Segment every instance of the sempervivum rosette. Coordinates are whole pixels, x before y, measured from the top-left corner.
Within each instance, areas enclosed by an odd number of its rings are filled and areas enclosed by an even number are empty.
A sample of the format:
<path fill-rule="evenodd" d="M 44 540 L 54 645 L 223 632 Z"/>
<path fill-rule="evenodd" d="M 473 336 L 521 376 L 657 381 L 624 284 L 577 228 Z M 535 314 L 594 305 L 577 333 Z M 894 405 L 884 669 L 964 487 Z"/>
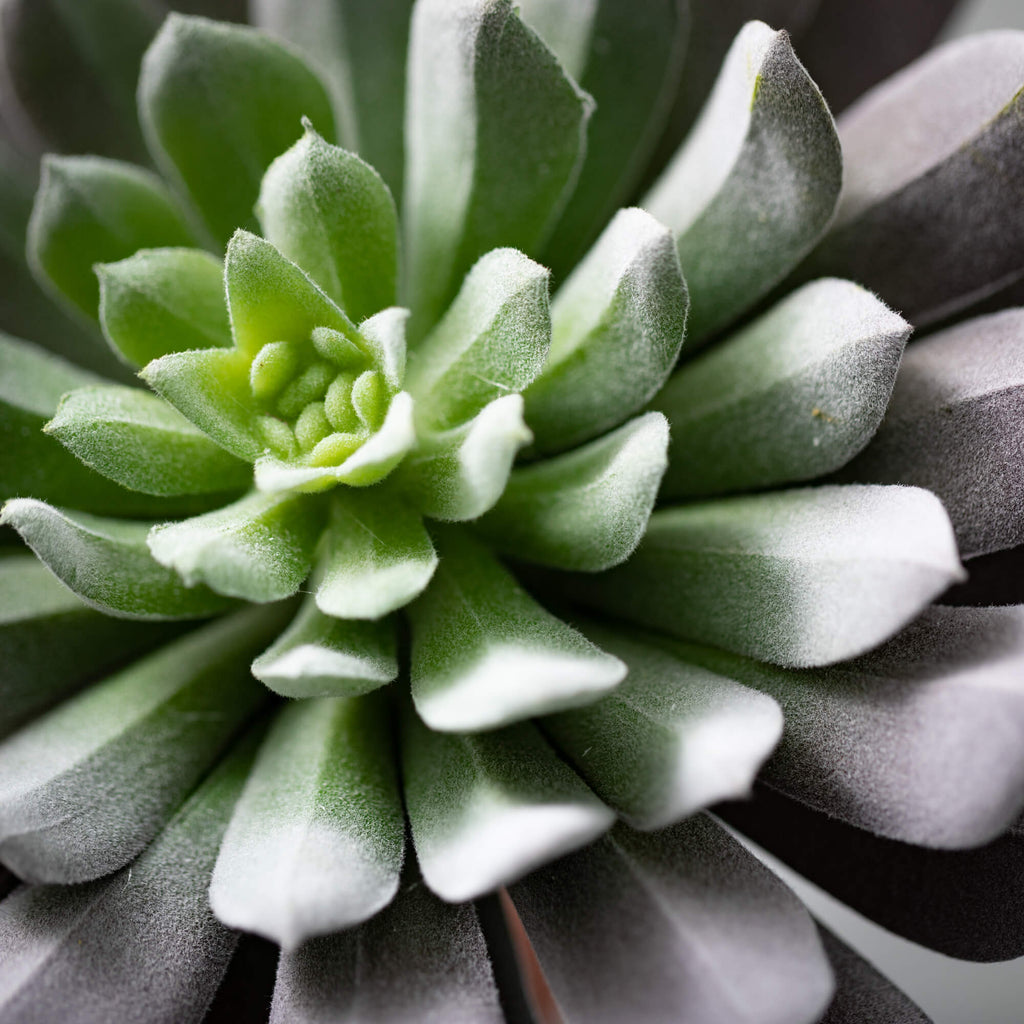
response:
<path fill-rule="evenodd" d="M 567 1021 L 813 1021 L 862 1011 L 916 1021 L 918 1010 L 827 932 L 705 809 L 718 813 L 894 929 L 958 956 L 994 959 L 1021 953 L 1016 905 L 997 894 L 1020 849 L 1012 826 L 1024 806 L 1024 612 L 960 589 L 962 606 L 931 604 L 965 576 L 960 557 L 995 567 L 1020 543 L 1024 312 L 1003 309 L 1024 272 L 1019 112 L 1024 36 L 995 33 L 938 50 L 864 98 L 836 125 L 785 32 L 687 4 L 484 0 L 254 3 L 251 28 L 135 3 L 6 2 L 1 9 L 7 59 L 5 228 L 53 307 L 15 265 L 1 299 L 15 337 L 0 338 L 3 516 L 34 554 L 11 540 L 1 564 L 0 639 L 6 662 L 0 748 L 0 861 L 23 882 L 0 906 L 0 1020 L 203 1020 L 244 930 L 280 944 L 272 1021 L 499 1021 L 519 1013 L 492 893 L 507 885 Z M 82 121 L 43 87 L 64 72 L 107 123 L 95 156 L 46 155 L 31 211 L 14 171 L 35 141 L 81 152 Z M 885 898 L 887 864 L 907 874 L 969 872 L 986 883 L 936 909 L 925 891 Z M 805 3 L 749 11 L 789 19 L 827 48 L 833 29 Z M 717 53 L 738 28 L 703 110 L 676 151 L 708 75 L 701 38 Z M 911 325 L 942 325 L 905 354 Z M 233 974 L 212 1013 L 232 1013 Z"/>

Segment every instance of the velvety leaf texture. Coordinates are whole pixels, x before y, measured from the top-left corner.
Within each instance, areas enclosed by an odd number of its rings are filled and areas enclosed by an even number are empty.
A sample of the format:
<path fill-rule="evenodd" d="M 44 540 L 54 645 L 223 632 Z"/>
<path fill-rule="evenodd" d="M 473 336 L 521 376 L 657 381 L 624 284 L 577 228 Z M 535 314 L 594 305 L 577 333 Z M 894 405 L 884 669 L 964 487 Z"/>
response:
<path fill-rule="evenodd" d="M 753 657 L 794 667 L 828 664 L 858 655 L 898 632 L 951 584 L 964 577 L 948 517 L 936 497 L 917 488 L 851 486 L 798 489 L 696 504 L 656 512 L 636 554 L 628 563 L 602 575 L 573 580 L 570 590 L 584 602 L 687 639 L 712 643 Z"/>
<path fill-rule="evenodd" d="M 845 479 L 918 485 L 940 496 L 953 522 L 962 556 L 968 558 L 1008 549 L 1024 543 L 1024 482 L 1018 465 L 1024 445 L 1024 310 L 1007 310 L 931 336 L 910 348 L 904 360 L 881 431 L 864 452 L 843 474 Z"/>
<path fill-rule="evenodd" d="M 561 1010 L 571 1024 L 615 1024 L 626 1019 L 646 1024 L 682 1019 L 719 1022 L 748 1019 L 770 1024 L 810 1024 L 818 1020 L 832 996 L 832 976 L 812 920 L 791 892 L 711 819 L 700 815 L 666 831 L 644 835 L 618 826 L 607 838 L 532 874 L 510 890 Z"/>

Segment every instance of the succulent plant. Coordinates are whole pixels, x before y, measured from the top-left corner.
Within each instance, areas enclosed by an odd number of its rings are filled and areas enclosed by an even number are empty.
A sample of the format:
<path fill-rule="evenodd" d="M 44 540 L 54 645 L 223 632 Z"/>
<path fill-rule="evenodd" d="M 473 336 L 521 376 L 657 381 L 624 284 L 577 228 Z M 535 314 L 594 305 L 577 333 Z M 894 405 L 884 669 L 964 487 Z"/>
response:
<path fill-rule="evenodd" d="M 894 68 L 860 66 L 844 85 L 842 27 L 855 4 L 712 3 L 527 0 L 254 0 L 248 27 L 240 3 L 158 5 L 136 0 L 6 0 L 0 7 L 3 53 L 0 325 L 0 402 L 4 551 L 0 563 L 0 856 L 14 887 L 0 906 L 0 1020 L 168 1021 L 265 1019 L 256 935 L 280 946 L 270 1021 L 528 1020 L 506 922 L 523 923 L 566 1022 L 924 1020 L 914 1004 L 825 928 L 722 824 L 723 820 L 890 929 L 954 956 L 991 961 L 1023 954 L 1020 899 L 1008 899 L 1024 853 L 1024 612 L 1013 572 L 1024 537 L 1024 311 L 1013 308 L 1024 274 L 1021 141 L 1024 33 L 995 33 L 946 45 L 870 91 L 836 122 L 785 31 L 745 17 L 764 16 L 801 32 L 839 103 Z M 905 45 L 923 50 L 951 4 L 935 4 Z"/>

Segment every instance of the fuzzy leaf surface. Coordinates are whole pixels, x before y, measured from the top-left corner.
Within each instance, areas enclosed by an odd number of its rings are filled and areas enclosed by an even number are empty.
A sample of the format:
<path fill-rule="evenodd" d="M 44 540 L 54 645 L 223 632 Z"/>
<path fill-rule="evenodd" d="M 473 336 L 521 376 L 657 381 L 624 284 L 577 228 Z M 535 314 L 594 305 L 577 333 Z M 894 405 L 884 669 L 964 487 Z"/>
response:
<path fill-rule="evenodd" d="M 217 917 L 228 926 L 262 934 L 291 950 L 309 938 L 351 927 L 381 911 L 397 893 L 404 849 L 404 822 L 390 737 L 387 704 L 375 697 L 291 701 L 279 712 L 260 749 L 221 846 L 210 889 L 210 903 Z"/>
<path fill-rule="evenodd" d="M 4 667 L 4 699 L 0 715 L 0 736 L 4 736 L 108 669 L 113 669 L 172 636 L 174 627 L 146 624 L 130 624 L 96 613 L 59 582 L 39 561 L 30 555 L 13 554 L 0 560 L 0 662 Z"/>
<path fill-rule="evenodd" d="M 223 270 L 220 262 L 207 252 L 195 249 L 149 249 L 114 263 L 102 264 L 95 268 L 100 288 L 99 315 L 104 334 L 111 346 L 132 366 L 141 366 L 169 353 L 213 347 L 229 347 L 232 341 L 224 294 Z"/>
<path fill-rule="evenodd" d="M 949 512 L 962 556 L 968 558 L 1013 548 L 1024 543 L 1024 478 L 1019 467 L 1024 444 L 1024 311 L 1015 309 L 970 321 L 927 338 L 910 348 L 905 356 L 883 424 L 872 443 L 843 473 L 844 479 L 883 483 L 903 483 L 924 487 L 938 495 Z"/>
<path fill-rule="evenodd" d="M 588 124 L 586 157 L 570 200 L 544 250 L 543 260 L 561 278 L 571 269 L 600 228 L 635 189 L 660 130 L 679 77 L 690 21 L 687 0 L 643 0 L 624 6 L 614 0 L 593 0 L 569 6 L 553 0 L 527 0 L 519 5 L 522 19 L 539 33 L 567 71 L 596 101 L 596 109 Z"/>
<path fill-rule="evenodd" d="M 314 59 L 331 94 L 340 143 L 363 158 L 380 173 L 397 199 L 402 185 L 406 54 L 412 0 L 347 0 L 342 5 L 333 0 L 250 0 L 250 18 L 254 23 L 294 43 Z"/>
<path fill-rule="evenodd" d="M 138 389 L 111 384 L 77 389 L 65 395 L 45 429 L 88 466 L 130 490 L 159 495 L 202 494 L 244 489 L 251 479 L 251 467 L 219 447 L 174 408 L 155 395 Z"/>
<path fill-rule="evenodd" d="M 748 1020 L 766 1024 L 810 1024 L 819 1020 L 832 995 L 832 976 L 813 922 L 792 891 L 708 817 L 701 814 L 660 833 L 638 833 L 620 825 L 605 838 L 583 850 L 547 866 L 515 885 L 510 892 L 561 1010 L 570 1022 L 660 1024 L 669 1020 L 729 1021 Z M 574 941 L 565 942 L 566 927 L 570 928 Z"/>
<path fill-rule="evenodd" d="M 166 187 L 155 174 L 133 165 L 94 156 L 48 156 L 43 160 L 41 181 L 28 227 L 27 254 L 29 264 L 40 283 L 77 312 L 95 320 L 99 312 L 99 286 L 94 269 L 95 264 L 118 261 L 144 248 L 193 245 L 196 239 Z"/>
<path fill-rule="evenodd" d="M 607 435 L 577 449 L 513 471 L 508 484 L 493 510 L 479 523 L 479 529 L 497 549 L 513 556 L 553 567 L 594 572 L 604 570 L 625 561 L 640 542 L 651 513 L 668 460 L 669 427 L 661 414 L 648 412 Z"/>
<path fill-rule="evenodd" d="M 453 303 L 430 335 L 410 352 L 406 385 L 417 401 L 417 425 L 422 429 L 447 430 L 466 422 L 496 398 L 513 391 L 522 391 L 540 373 L 547 355 L 551 333 L 548 287 L 549 271 L 513 249 L 497 249 L 486 254 L 472 267 Z"/>
<path fill-rule="evenodd" d="M 875 289 L 917 326 L 950 316 L 1024 274 L 1019 238 L 1024 230 L 1024 211 L 1017 199 L 1024 188 L 1024 170 L 1017 159 L 1024 135 L 1024 32 L 1004 31 L 977 35 L 948 43 L 923 57 L 870 92 L 843 115 L 839 128 L 846 168 L 843 193 L 832 230 L 799 273 L 803 277 L 831 274 L 849 277 Z"/>
<path fill-rule="evenodd" d="M 535 451 L 549 453 L 569 448 L 616 426 L 645 404 L 661 388 L 673 368 L 683 342 L 689 302 L 671 232 L 640 209 L 619 211 L 580 266 L 557 292 L 551 308 L 552 340 L 544 370 L 525 392 L 527 419 L 535 435 Z"/>
<path fill-rule="evenodd" d="M 316 697 L 352 697 L 379 688 L 398 676 L 395 625 L 391 619 L 369 620 L 342 619 L 322 614 L 312 597 L 307 597 L 294 621 L 252 665 L 253 674 L 275 692 L 287 697 L 302 699 Z"/>
<path fill-rule="evenodd" d="M 333 496 L 330 522 L 319 556 L 315 604 L 327 615 L 347 619 L 377 619 L 405 605 L 424 590 L 433 575 L 439 559 L 419 513 L 397 498 L 387 501 L 383 494 L 346 491 Z"/>
<path fill-rule="evenodd" d="M 852 662 L 810 672 L 786 671 L 702 648 L 684 656 L 772 696 L 782 707 L 786 723 L 781 744 L 762 777 L 773 788 L 854 826 L 907 843 L 945 849 L 979 846 L 998 837 L 1024 812 L 1024 683 L 1024 607 L 956 608 L 934 606 L 888 644 Z"/>
<path fill-rule="evenodd" d="M 505 1018 L 501 1010 L 486 943 L 473 904 L 448 905 L 433 895 L 414 871 L 407 869 L 398 895 L 391 905 L 361 927 L 309 942 L 280 958 L 269 1024 L 363 1024 L 367 1021 L 407 1024 L 436 1020 L 451 1024 L 503 1024 Z"/>
<path fill-rule="evenodd" d="M 798 489 L 689 505 L 654 512 L 644 539 L 631 561 L 604 574 L 579 578 L 571 583 L 572 592 L 583 602 L 684 639 L 706 643 L 788 667 L 823 665 L 860 655 L 898 632 L 951 584 L 964 579 L 949 518 L 935 496 L 918 488 L 851 485 Z"/>
<path fill-rule="evenodd" d="M 201 618 L 230 608 L 234 602 L 204 587 L 187 587 L 175 572 L 154 561 L 146 541 L 153 523 L 107 518 L 61 509 L 34 499 L 11 499 L 2 508 L 0 524 L 12 526 L 49 570 L 83 601 L 106 614 L 124 618 L 156 620 Z"/>
<path fill-rule="evenodd" d="M 397 471 L 396 482 L 413 505 L 430 518 L 446 521 L 474 520 L 492 508 L 505 489 L 517 452 L 534 437 L 523 420 L 523 400 L 520 394 L 511 394 L 491 401 L 472 420 L 446 431 L 422 433 L 416 446 Z"/>
<path fill-rule="evenodd" d="M 411 684 L 416 710 L 431 729 L 449 732 L 490 729 L 537 715 L 590 702 L 619 683 L 626 673 L 625 664 L 591 644 L 585 637 L 538 605 L 480 543 L 451 529 L 436 533 L 441 559 L 429 589 L 407 609 L 412 629 Z"/>
<path fill-rule="evenodd" d="M 247 666 L 280 619 L 277 611 L 251 610 L 206 627 L 166 647 L 69 700 L 0 744 L 2 807 L 0 811 L 0 859 L 21 877 L 33 882 L 75 883 L 97 878 L 123 866 L 143 849 L 243 725 L 265 701 L 265 690 L 252 679 Z"/>
<path fill-rule="evenodd" d="M 118 1021 L 124 1024 L 200 1024 L 227 968 L 239 937 L 216 920 L 208 905 L 206 892 L 220 840 L 252 759 L 254 743 L 243 741 L 199 786 L 135 863 L 108 879 L 73 887 L 50 885 L 21 887 L 0 905 L 0 947 L 5 967 L 4 985 L 0 986 L 0 1011 L 8 1021 L 23 1023 L 66 1017 L 70 1005 L 78 1022 Z M 103 985 L 96 985 L 97 964 L 103 964 Z"/>
<path fill-rule="evenodd" d="M 533 254 L 549 235 L 574 185 L 585 151 L 585 129 L 593 102 L 565 73 L 539 37 L 522 23 L 509 0 L 429 0 L 417 4 L 413 12 L 409 54 L 406 111 L 406 168 L 403 217 L 411 302 L 417 321 L 416 336 L 435 324 L 476 259 L 496 246 L 511 246 Z"/>
<path fill-rule="evenodd" d="M 327 93 L 317 77 L 296 53 L 254 29 L 171 13 L 146 53 L 138 85 L 138 102 L 142 129 L 153 158 L 169 177 L 185 187 L 218 247 L 226 242 L 238 226 L 255 227 L 253 212 L 264 170 L 301 135 L 301 118 L 308 117 L 325 137 L 333 138 L 333 117 Z"/>
<path fill-rule="evenodd" d="M 201 583 L 220 594 L 261 603 L 279 600 L 294 594 L 311 570 L 314 551 L 324 523 L 324 506 L 314 498 L 295 494 L 269 495 L 254 492 L 221 509 L 182 521 L 154 526 L 148 534 L 149 549 L 156 561 L 177 573 L 189 588 Z"/>
<path fill-rule="evenodd" d="M 662 497 L 680 499 L 755 489 L 816 478 L 845 464 L 867 443 L 884 416 L 910 326 L 870 293 L 849 282 L 829 278 L 802 287 L 752 323 L 678 371 L 651 404 L 669 419 L 674 452 L 662 486 Z"/>
<path fill-rule="evenodd" d="M 688 352 L 693 350 L 769 291 L 810 251 L 830 222 L 841 186 L 842 162 L 835 126 L 822 96 L 797 59 L 785 31 L 776 32 L 761 22 L 750 22 L 741 30 L 725 59 L 721 73 L 694 129 L 641 205 L 674 231 L 691 302 Z"/>
<path fill-rule="evenodd" d="M 397 217 L 392 196 L 376 170 L 356 155 L 328 143 L 307 123 L 304 137 L 271 164 L 263 178 L 257 210 L 264 236 L 286 256 L 304 269 L 355 323 L 394 304 L 396 296 L 397 261 Z"/>
<path fill-rule="evenodd" d="M 586 635 L 625 662 L 630 672 L 620 686 L 591 705 L 545 717 L 539 723 L 546 734 L 606 804 L 614 808 L 632 827 L 646 830 L 667 827 L 718 801 L 747 795 L 760 768 L 782 735 L 782 715 L 775 701 L 724 676 L 687 664 L 655 637 L 586 624 Z"/>
<path fill-rule="evenodd" d="M 475 736 L 443 734 L 429 730 L 408 707 L 401 734 L 404 791 L 417 859 L 428 887 L 453 904 L 473 899 L 523 876 L 535 867 L 594 840 L 611 826 L 615 817 L 555 753 L 532 724 L 526 723 Z"/>

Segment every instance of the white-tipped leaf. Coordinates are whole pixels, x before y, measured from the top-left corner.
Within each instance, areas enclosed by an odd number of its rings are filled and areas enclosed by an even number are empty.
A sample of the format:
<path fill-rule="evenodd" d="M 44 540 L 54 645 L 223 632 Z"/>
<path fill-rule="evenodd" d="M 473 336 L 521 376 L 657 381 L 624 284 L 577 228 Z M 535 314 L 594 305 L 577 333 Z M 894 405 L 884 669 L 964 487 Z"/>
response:
<path fill-rule="evenodd" d="M 342 619 L 322 614 L 311 595 L 304 599 L 297 617 L 274 643 L 253 662 L 252 673 L 275 692 L 287 697 L 296 698 L 355 696 L 378 688 L 398 677 L 396 649 L 395 624 L 391 619 L 369 620 Z"/>
<path fill-rule="evenodd" d="M 153 523 L 100 517 L 82 513 L 73 513 L 33 499 L 14 499 L 6 503 L 0 513 L 0 524 L 12 526 L 53 574 L 87 604 L 107 614 L 132 619 L 184 619 L 204 617 L 232 607 L 233 601 L 202 586 L 188 587 L 175 572 L 154 559 L 146 542 Z"/>
<path fill-rule="evenodd" d="M 330 522 L 320 549 L 315 593 L 317 606 L 327 615 L 347 619 L 377 619 L 405 605 L 424 590 L 434 573 L 438 559 L 420 514 L 398 498 L 346 489 L 333 495 Z"/>
<path fill-rule="evenodd" d="M 97 878 L 123 866 L 144 848 L 189 791 L 225 748 L 231 738 L 265 701 L 265 690 L 250 677 L 249 664 L 280 620 L 280 613 L 258 610 L 220 621 L 166 647 L 69 700 L 0 744 L 0 860 L 27 881 L 71 883 Z"/>
<path fill-rule="evenodd" d="M 419 1024 L 436 1021 L 448 1024 L 504 1024 L 487 946 L 473 904 L 448 905 L 435 897 L 413 871 L 406 870 L 398 897 L 379 915 L 358 928 L 309 942 L 280 956 L 269 1024 Z"/>
<path fill-rule="evenodd" d="M 627 672 L 623 662 L 601 651 L 580 633 L 539 606 L 482 545 L 452 528 L 437 536 L 441 560 L 429 589 L 407 609 L 412 629 L 411 674 L 412 696 L 419 714 L 431 729 L 455 732 L 489 729 L 544 713 L 588 703 L 618 684 Z"/>
<path fill-rule="evenodd" d="M 417 858 L 427 885 L 444 900 L 455 903 L 473 899 L 516 880 L 547 861 L 593 841 L 613 824 L 614 815 L 555 753 L 532 724 L 525 723 L 477 736 L 443 734 L 431 731 L 407 707 L 401 735 L 404 791 Z"/>
<path fill-rule="evenodd" d="M 702 343 L 764 295 L 802 259 L 821 236 L 833 215 L 841 184 L 842 161 L 834 124 L 823 97 L 795 56 L 787 32 L 774 31 L 760 21 L 745 25 L 730 49 L 715 87 L 694 129 L 641 205 L 673 230 L 690 296 L 689 347 Z"/>
<path fill-rule="evenodd" d="M 774 788 L 834 818 L 901 842 L 945 849 L 976 846 L 997 838 L 1024 812 L 1024 607 L 957 608 L 934 606 L 888 644 L 856 660 L 817 671 L 790 672 L 705 649 L 693 648 L 683 656 L 771 695 L 781 705 L 786 722 L 782 742 L 762 775 Z"/>
<path fill-rule="evenodd" d="M 546 453 L 562 451 L 618 425 L 647 402 L 661 388 L 675 364 L 683 341 L 689 300 L 671 232 L 641 209 L 620 210 L 591 250 L 554 297 L 551 308 L 552 342 L 544 370 L 525 392 L 527 419 L 535 435 L 535 450 Z"/>
<path fill-rule="evenodd" d="M 411 303 L 421 331 L 435 323 L 474 261 L 494 246 L 511 245 L 531 253 L 546 239 L 574 185 L 585 152 L 585 127 L 592 105 L 537 36 L 521 22 L 510 0 L 427 0 L 416 5 L 412 18 L 407 83 L 404 219 Z"/>
<path fill-rule="evenodd" d="M 571 590 L 584 602 L 685 639 L 711 644 L 759 659 L 791 667 L 824 665 L 856 656 L 888 639 L 924 610 L 947 587 L 964 579 L 950 522 L 937 497 L 917 488 L 849 485 L 799 489 L 689 505 L 655 512 L 639 549 L 629 562 L 606 573 L 573 581 Z"/>
<path fill-rule="evenodd" d="M 282 599 L 296 592 L 312 567 L 314 553 L 325 519 L 323 504 L 314 497 L 293 494 L 269 495 L 253 492 L 232 504 L 206 514 L 174 523 L 156 525 L 149 532 L 147 542 L 153 557 L 162 565 L 174 570 L 190 588 L 201 583 L 218 593 L 257 602 L 268 602 Z"/>
<path fill-rule="evenodd" d="M 444 431 L 470 420 L 491 401 L 510 392 L 523 390 L 540 373 L 549 349 L 551 328 L 548 292 L 549 271 L 514 249 L 499 249 L 488 253 L 475 263 L 441 322 L 410 354 L 406 386 L 417 401 L 417 426 Z"/>
<path fill-rule="evenodd" d="M 846 464 L 869 440 L 884 416 L 910 326 L 867 291 L 849 282 L 826 278 L 799 289 L 747 327 L 678 371 L 651 404 L 668 416 L 672 439 L 672 458 L 662 486 L 662 497 L 679 499 L 773 486 L 813 479 Z"/>
<path fill-rule="evenodd" d="M 669 429 L 661 413 L 647 413 L 581 448 L 513 471 L 508 484 L 496 506 L 479 524 L 479 529 L 497 549 L 518 558 L 560 568 L 596 572 L 621 563 L 631 555 L 644 534 L 668 460 Z"/>
<path fill-rule="evenodd" d="M 387 704 L 377 697 L 293 701 L 281 709 L 263 742 L 221 846 L 210 889 L 211 906 L 220 920 L 231 927 L 256 932 L 292 949 L 309 938 L 353 926 L 380 911 L 397 892 L 404 851 L 404 824 L 390 737 Z"/>
<path fill-rule="evenodd" d="M 243 740 L 184 803 L 153 843 L 133 864 L 107 879 L 73 887 L 50 885 L 20 887 L 0 905 L 0 953 L 4 966 L 0 982 L 0 1011 L 5 1021 L 21 1024 L 66 1019 L 93 1024 L 117 1020 L 118 1024 L 200 1024 L 235 951 L 238 936 L 218 922 L 208 906 L 206 891 L 221 838 L 251 762 L 255 745 L 250 738 Z"/>
<path fill-rule="evenodd" d="M 445 521 L 473 520 L 491 509 L 504 491 L 517 453 L 533 436 L 523 419 L 523 400 L 520 394 L 511 394 L 493 400 L 471 420 L 451 430 L 421 434 L 416 448 L 399 469 L 396 481 L 409 500 L 426 516 Z"/>
<path fill-rule="evenodd" d="M 620 825 L 602 840 L 531 875 L 513 887 L 510 892 L 563 1016 L 573 1024 L 663 1024 L 667 1021 L 752 1022 L 759 1024 L 815 1024 L 832 996 L 832 975 L 812 920 L 794 894 L 779 879 L 709 818 L 701 814 L 663 832 L 639 833 Z"/>
<path fill-rule="evenodd" d="M 167 402 L 144 390 L 116 385 L 103 385 L 73 390 L 63 398 L 46 429 L 85 464 L 128 489 L 159 495 L 204 494 L 244 489 L 252 477 L 252 468 L 217 445 Z"/>
<path fill-rule="evenodd" d="M 587 624 L 586 634 L 628 664 L 629 674 L 616 690 L 589 706 L 542 718 L 541 727 L 599 796 L 636 829 L 663 828 L 721 800 L 748 796 L 756 775 L 782 735 L 782 715 L 775 701 L 726 677 L 686 663 L 651 636 L 628 634 Z"/>
<path fill-rule="evenodd" d="M 1020 464 L 1024 443 L 1024 311 L 1015 309 L 967 322 L 929 337 L 911 347 L 904 358 L 883 424 L 870 446 L 844 471 L 844 478 L 871 482 L 912 484 L 929 489 L 941 498 L 952 520 L 963 558 L 1009 549 L 1024 543 L 1024 477 Z"/>

